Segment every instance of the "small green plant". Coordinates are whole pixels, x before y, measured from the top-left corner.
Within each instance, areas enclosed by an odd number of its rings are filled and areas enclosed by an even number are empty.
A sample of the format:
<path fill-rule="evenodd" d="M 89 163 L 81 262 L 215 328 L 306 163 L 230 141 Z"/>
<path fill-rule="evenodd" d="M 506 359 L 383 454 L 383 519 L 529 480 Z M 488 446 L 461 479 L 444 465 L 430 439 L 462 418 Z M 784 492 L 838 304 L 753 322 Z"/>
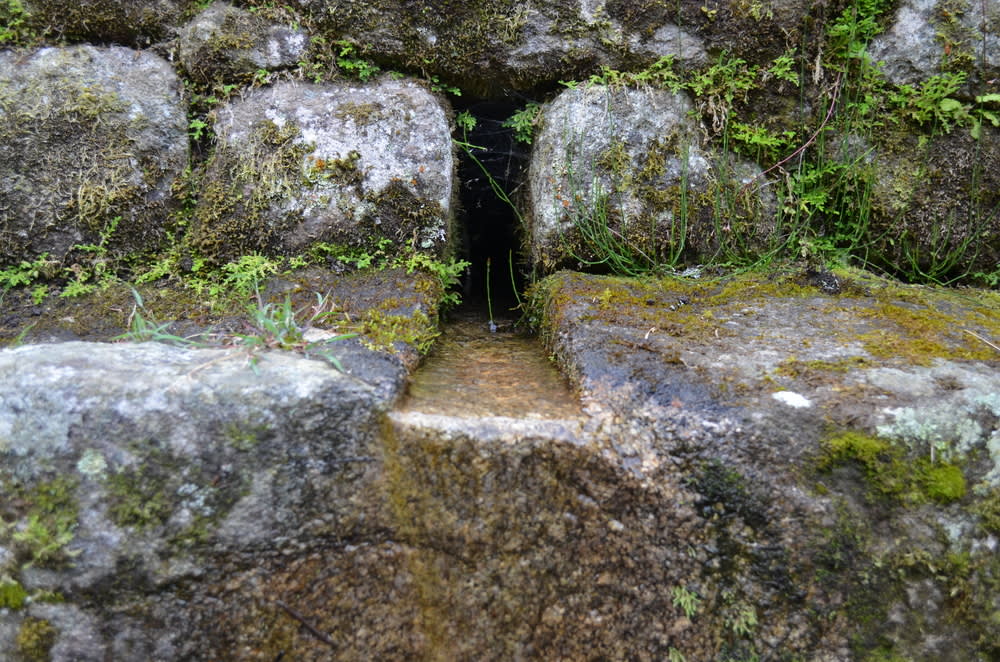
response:
<path fill-rule="evenodd" d="M 671 646 L 668 651 L 668 662 L 686 662 L 685 656 L 677 649 Z"/>
<path fill-rule="evenodd" d="M 357 49 L 354 44 L 346 40 L 341 40 L 333 42 L 338 49 L 336 59 L 336 64 L 343 72 L 364 82 L 372 78 L 381 71 L 380 67 L 369 61 L 358 56 Z"/>
<path fill-rule="evenodd" d="M 950 133 L 955 126 L 969 127 L 971 135 L 978 140 L 981 136 L 983 122 L 1000 127 L 1000 111 L 991 108 L 1000 102 L 1000 94 L 995 93 L 976 96 L 974 104 L 964 103 L 953 96 L 957 93 L 966 82 L 967 76 L 964 72 L 936 74 L 927 79 L 918 88 L 908 84 L 902 85 L 894 92 L 889 95 L 890 102 L 903 118 L 911 120 L 919 125 L 930 125 L 933 133 L 939 130 Z"/>
<path fill-rule="evenodd" d="M 119 341 L 142 342 L 152 341 L 185 346 L 204 347 L 234 346 L 247 350 L 250 365 L 255 367 L 259 357 L 258 352 L 265 350 L 286 350 L 322 358 L 343 372 L 342 364 L 329 350 L 329 344 L 354 337 L 355 333 L 331 334 L 319 340 L 310 340 L 306 333 L 316 324 L 336 318 L 339 314 L 331 297 L 316 293 L 316 304 L 298 309 L 293 308 L 290 297 L 286 296 L 282 303 L 264 302 L 258 291 L 255 296 L 254 302 L 247 307 L 247 330 L 242 333 L 228 333 L 220 334 L 204 333 L 189 337 L 180 337 L 167 331 L 169 323 L 157 324 L 148 320 L 141 295 L 133 289 L 134 304 L 129 323 L 131 329 L 113 339 Z"/>
<path fill-rule="evenodd" d="M 580 265 L 606 269 L 617 275 L 638 276 L 654 270 L 660 265 L 657 259 L 643 250 L 613 226 L 611 215 L 614 211 L 610 205 L 611 194 L 607 193 L 595 175 L 591 183 L 589 202 L 584 200 L 582 193 L 574 193 L 564 208 L 580 243 L 582 250 L 576 250 L 568 245 L 568 251 Z M 578 186 L 571 182 L 571 188 L 578 191 Z"/>
<path fill-rule="evenodd" d="M 117 229 L 122 217 L 117 215 L 109 220 L 99 234 L 97 244 L 76 244 L 71 249 L 93 255 L 87 266 L 77 263 L 70 267 L 69 271 L 73 274 L 72 278 L 62 289 L 59 296 L 63 298 L 71 298 L 109 287 L 116 279 L 112 262 L 108 255 L 108 245 Z"/>
<path fill-rule="evenodd" d="M 195 117 L 189 121 L 189 134 L 192 139 L 196 141 L 201 140 L 203 136 L 207 133 L 206 130 L 209 126 L 201 117 Z"/>
<path fill-rule="evenodd" d="M 513 129 L 515 140 L 529 145 L 533 142 L 534 132 L 536 128 L 540 117 L 541 109 L 541 105 L 536 102 L 529 102 L 524 108 L 516 112 L 509 118 L 503 122 L 502 126 Z"/>
<path fill-rule="evenodd" d="M 418 270 L 436 276 L 441 288 L 441 304 L 445 307 L 458 305 L 462 299 L 455 289 L 465 271 L 470 265 L 467 261 L 452 259 L 445 261 L 439 260 L 428 254 L 415 249 L 412 244 L 393 251 L 394 242 L 387 238 L 380 238 L 372 251 L 355 251 L 334 245 L 319 243 L 312 245 L 313 259 L 324 257 L 331 258 L 359 269 L 374 269 L 405 268 L 408 274 Z"/>
<path fill-rule="evenodd" d="M 25 24 L 29 14 L 20 0 L 0 0 L 0 46 L 11 44 L 17 44 L 29 40 L 32 35 L 26 31 Z"/>
<path fill-rule="evenodd" d="M 241 256 L 238 260 L 224 264 L 220 269 L 223 274 L 222 286 L 240 296 L 248 296 L 256 291 L 264 280 L 280 271 L 280 264 L 278 260 L 256 253 Z"/>
<path fill-rule="evenodd" d="M 725 615 L 725 626 L 738 636 L 743 637 L 749 637 L 755 629 L 758 623 L 756 611 L 753 606 L 745 603 L 739 603 L 731 608 L 730 612 Z"/>
<path fill-rule="evenodd" d="M 32 504 L 24 519 L 15 529 L 11 537 L 18 546 L 20 552 L 28 557 L 27 566 L 37 565 L 51 567 L 65 563 L 78 554 L 78 550 L 67 550 L 67 545 L 72 541 L 77 523 L 78 508 L 74 499 L 75 481 L 65 478 L 58 478 L 40 484 L 24 492 L 24 498 Z"/>
<path fill-rule="evenodd" d="M 682 609 L 686 617 L 690 619 L 696 614 L 701 604 L 701 598 L 695 593 L 684 587 L 677 586 L 672 589 L 673 602 L 674 606 Z"/>
<path fill-rule="evenodd" d="M 172 325 L 168 323 L 157 324 L 148 319 L 142 296 L 133 287 L 132 294 L 135 301 L 129 319 L 129 331 L 113 338 L 114 341 L 143 342 L 153 341 L 179 345 L 200 345 L 195 339 L 180 337 L 166 331 Z"/>
<path fill-rule="evenodd" d="M 43 284 L 39 284 L 32 288 L 31 296 L 32 302 L 36 305 L 40 305 L 47 297 L 49 293 L 49 289 L 47 285 Z"/>
<path fill-rule="evenodd" d="M 590 85 L 602 85 L 612 87 L 635 86 L 653 86 L 678 91 L 685 87 L 684 81 L 673 69 L 673 55 L 668 55 L 661 58 L 647 68 L 636 72 L 628 72 L 616 70 L 606 66 L 602 66 L 599 72 L 590 76 L 586 82 Z M 563 85 L 574 90 L 580 83 L 573 81 L 558 81 Z"/>
<path fill-rule="evenodd" d="M 445 307 L 457 306 L 461 301 L 460 296 L 455 289 L 470 263 L 466 261 L 452 258 L 445 262 L 436 259 L 425 253 L 411 250 L 395 258 L 390 262 L 391 266 L 404 267 L 409 274 L 416 270 L 421 270 L 436 277 L 441 287 L 442 296 L 441 305 Z"/>
<path fill-rule="evenodd" d="M 449 94 L 453 96 L 462 96 L 461 88 L 442 82 L 437 75 L 431 75 L 428 80 L 432 91 L 439 93 Z"/>
<path fill-rule="evenodd" d="M 0 287 L 7 289 L 14 287 L 31 285 L 37 279 L 55 262 L 48 260 L 48 253 L 44 253 L 33 260 L 29 261 L 24 260 L 17 264 L 4 269 L 0 269 Z"/>

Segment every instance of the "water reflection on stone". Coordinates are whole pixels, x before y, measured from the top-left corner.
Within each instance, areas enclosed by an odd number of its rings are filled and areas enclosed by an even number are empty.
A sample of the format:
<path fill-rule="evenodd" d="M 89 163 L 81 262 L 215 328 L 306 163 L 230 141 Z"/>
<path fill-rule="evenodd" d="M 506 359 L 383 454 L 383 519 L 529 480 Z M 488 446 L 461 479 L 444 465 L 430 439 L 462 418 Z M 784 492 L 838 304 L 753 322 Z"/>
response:
<path fill-rule="evenodd" d="M 577 418 L 582 415 L 579 402 L 553 363 L 549 360 L 537 339 L 512 331 L 504 331 L 512 326 L 498 320 L 499 332 L 491 333 L 487 317 L 476 311 L 464 311 L 455 315 L 445 327 L 424 365 L 414 375 L 402 408 L 408 411 L 463 417 L 480 416 L 496 416 L 538 419 L 560 419 Z"/>

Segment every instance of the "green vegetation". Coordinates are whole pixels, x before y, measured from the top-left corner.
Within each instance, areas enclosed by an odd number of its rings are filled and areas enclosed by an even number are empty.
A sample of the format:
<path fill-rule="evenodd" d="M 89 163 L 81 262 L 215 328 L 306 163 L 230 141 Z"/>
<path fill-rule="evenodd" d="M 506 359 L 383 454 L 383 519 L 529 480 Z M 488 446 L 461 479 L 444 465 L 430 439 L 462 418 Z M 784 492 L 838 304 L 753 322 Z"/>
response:
<path fill-rule="evenodd" d="M 962 499 L 966 492 L 966 481 L 960 468 L 952 463 L 933 461 L 926 457 L 909 458 L 904 447 L 883 439 L 852 431 L 846 431 L 828 438 L 823 445 L 824 455 L 820 462 L 820 469 L 828 471 L 836 466 L 851 464 L 860 467 L 869 486 L 871 496 L 887 498 L 911 504 L 930 501 L 948 503 Z"/>
<path fill-rule="evenodd" d="M 314 341 L 307 339 L 307 333 L 317 322 L 341 316 L 331 298 L 317 293 L 315 304 L 307 308 L 293 309 L 289 295 L 280 303 L 264 302 L 257 292 L 256 303 L 247 307 L 248 330 L 241 333 L 203 333 L 187 337 L 179 337 L 168 332 L 170 323 L 157 324 L 147 319 L 141 295 L 133 289 L 133 295 L 136 302 L 131 315 L 130 330 L 114 339 L 135 342 L 155 341 L 181 345 L 229 347 L 236 347 L 246 351 L 249 364 L 255 368 L 261 351 L 274 349 L 299 352 L 305 355 L 323 358 L 340 371 L 344 368 L 329 349 L 330 343 L 355 337 L 356 333 L 331 334 L 322 340 Z"/>
<path fill-rule="evenodd" d="M 51 658 L 51 650 L 55 643 L 59 631 L 47 620 L 29 617 L 22 622 L 16 637 L 16 651 L 25 662 L 48 662 Z"/>
<path fill-rule="evenodd" d="M 338 50 L 336 61 L 337 66 L 349 76 L 355 77 L 363 82 L 367 81 L 377 75 L 381 70 L 378 66 L 371 62 L 358 56 L 355 45 L 348 41 L 344 40 L 333 42 Z"/>
<path fill-rule="evenodd" d="M 701 604 L 702 600 L 696 593 L 684 587 L 674 587 L 672 590 L 673 602 L 674 606 L 681 608 L 687 618 L 691 618 L 696 615 Z"/>
<path fill-rule="evenodd" d="M 536 102 L 529 102 L 524 108 L 516 112 L 509 118 L 503 122 L 503 126 L 513 130 L 515 140 L 528 144 L 532 144 L 535 129 L 539 121 L 541 113 L 541 105 Z"/>
<path fill-rule="evenodd" d="M 20 583 L 5 575 L 0 575 L 0 609 L 5 609 L 18 610 L 23 606 L 29 594 L 25 590 Z"/>
<path fill-rule="evenodd" d="M 2 479 L 3 490 L 12 503 L 25 503 L 25 508 L 16 515 L 18 519 L 12 525 L 0 520 L 0 539 L 13 543 L 13 547 L 25 566 L 58 567 L 68 562 L 77 553 L 66 546 L 72 541 L 77 523 L 78 505 L 75 498 L 76 480 L 68 477 L 60 477 L 38 483 L 29 488 L 22 485 L 12 478 Z M 9 587 L 5 590 L 8 599 L 16 595 L 16 590 Z"/>
<path fill-rule="evenodd" d="M 0 47 L 11 45 L 18 45 L 30 40 L 34 36 L 25 24 L 29 14 L 20 0 L 0 0 Z"/>
<path fill-rule="evenodd" d="M 894 4 L 886 0 L 855 0 L 827 25 L 818 60 L 794 47 L 765 64 L 754 65 L 724 52 L 699 72 L 676 72 L 669 56 L 640 71 L 618 71 L 605 67 L 584 82 L 564 82 L 565 86 L 654 87 L 691 93 L 716 147 L 749 157 L 768 169 L 741 186 L 727 183 L 744 177 L 722 162 L 706 196 L 685 198 L 686 182 L 673 191 L 661 191 L 659 201 L 645 197 L 633 164 L 625 163 L 625 173 L 611 166 L 620 160 L 598 164 L 616 180 L 613 188 L 598 189 L 580 210 L 575 203 L 590 182 L 570 183 L 570 192 L 561 194 L 570 221 L 589 250 L 569 250 L 583 266 L 625 275 L 668 270 L 677 265 L 686 248 L 692 248 L 699 259 L 736 267 L 766 266 L 776 260 L 802 260 L 816 266 L 852 264 L 880 269 L 908 281 L 941 283 L 976 282 L 995 286 L 1000 269 L 970 269 L 981 249 L 976 240 L 995 222 L 995 202 L 979 182 L 986 166 L 970 159 L 971 182 L 946 182 L 954 203 L 943 212 L 914 195 L 918 182 L 936 169 L 940 138 L 959 126 L 968 129 L 972 150 L 982 150 L 983 125 L 1000 126 L 1000 94 L 979 94 L 969 103 L 957 95 L 969 79 L 964 71 L 950 71 L 930 77 L 920 85 L 891 86 L 867 53 L 868 42 L 881 32 L 885 16 Z M 669 239 L 671 250 L 652 250 L 624 237 L 629 219 L 616 217 L 615 199 L 629 191 L 657 210 L 671 209 L 676 220 Z M 760 102 L 784 93 L 789 88 L 799 90 L 800 112 L 765 113 L 756 109 Z M 884 184 L 875 176 L 880 163 L 893 169 L 899 188 L 896 207 L 884 208 Z M 704 217 L 706 207 L 711 210 L 712 246 L 685 246 L 685 234 L 706 232 L 691 221 Z M 777 216 L 765 235 L 752 237 L 775 212 L 755 209 L 753 197 L 767 189 L 777 196 Z M 901 236 L 894 227 L 898 217 L 916 204 L 926 207 Z M 688 160 L 683 143 L 670 148 L 683 165 Z M 509 126 L 520 126 L 521 118 L 516 114 Z"/>

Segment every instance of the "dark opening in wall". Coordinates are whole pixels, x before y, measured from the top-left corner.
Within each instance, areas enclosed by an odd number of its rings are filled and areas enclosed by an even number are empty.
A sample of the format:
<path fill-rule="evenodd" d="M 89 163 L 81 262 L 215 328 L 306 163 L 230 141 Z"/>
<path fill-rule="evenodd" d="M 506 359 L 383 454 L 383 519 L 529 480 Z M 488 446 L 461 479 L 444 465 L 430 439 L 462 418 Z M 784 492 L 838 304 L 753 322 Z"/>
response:
<path fill-rule="evenodd" d="M 512 129 L 502 125 L 510 116 L 523 107 L 525 100 L 480 100 L 461 98 L 454 99 L 455 113 L 467 112 L 476 119 L 476 126 L 466 134 L 466 141 L 483 149 L 471 150 L 479 165 L 463 150 L 459 148 L 459 164 L 460 198 L 462 209 L 460 221 L 463 232 L 462 258 L 471 263 L 464 287 L 465 300 L 473 305 L 484 305 L 487 297 L 487 265 L 489 265 L 489 288 L 494 316 L 502 316 L 516 305 L 514 286 L 521 290 L 525 284 L 521 266 L 521 231 L 518 218 L 513 209 L 497 195 L 493 187 L 498 185 L 513 201 L 526 173 L 530 146 L 515 140 Z M 459 127 L 458 138 L 463 138 Z"/>

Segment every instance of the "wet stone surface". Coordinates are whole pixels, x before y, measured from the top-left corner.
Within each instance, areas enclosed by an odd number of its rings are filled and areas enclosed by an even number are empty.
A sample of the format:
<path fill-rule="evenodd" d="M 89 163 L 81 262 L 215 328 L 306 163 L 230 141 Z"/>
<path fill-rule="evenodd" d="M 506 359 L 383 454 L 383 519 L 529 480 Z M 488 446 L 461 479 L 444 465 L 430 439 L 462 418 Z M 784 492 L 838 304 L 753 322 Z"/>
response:
<path fill-rule="evenodd" d="M 404 411 L 460 417 L 506 417 L 530 419 L 574 419 L 582 416 L 578 400 L 557 368 L 548 358 L 538 340 L 515 331 L 510 324 L 499 323 L 500 331 L 490 332 L 487 316 L 476 310 L 459 312 L 445 327 L 424 365 L 414 374 L 402 407 Z"/>

